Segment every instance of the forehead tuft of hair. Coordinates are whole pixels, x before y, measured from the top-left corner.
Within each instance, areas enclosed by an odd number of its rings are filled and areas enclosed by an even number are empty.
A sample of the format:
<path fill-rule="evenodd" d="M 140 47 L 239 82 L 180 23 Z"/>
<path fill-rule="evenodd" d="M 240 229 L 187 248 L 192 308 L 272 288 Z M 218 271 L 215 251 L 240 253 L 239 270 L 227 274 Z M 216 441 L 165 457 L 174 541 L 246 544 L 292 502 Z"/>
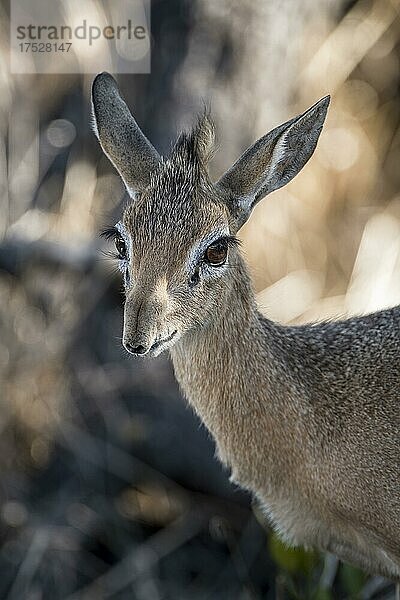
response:
<path fill-rule="evenodd" d="M 172 150 L 171 155 L 171 160 L 182 159 L 194 163 L 198 163 L 201 168 L 206 169 L 207 165 L 213 154 L 215 145 L 215 128 L 208 111 L 204 110 L 199 116 L 195 125 L 190 132 L 182 132 L 179 136 Z"/>
<path fill-rule="evenodd" d="M 182 203 L 183 199 L 194 195 L 200 184 L 203 189 L 212 185 L 208 175 L 207 164 L 212 154 L 214 147 L 214 126 L 207 111 L 204 111 L 198 118 L 192 130 L 182 132 L 178 137 L 169 156 L 162 158 L 158 166 L 150 175 L 150 181 L 149 192 L 158 196 L 161 188 L 163 197 L 169 196 L 169 202 Z"/>

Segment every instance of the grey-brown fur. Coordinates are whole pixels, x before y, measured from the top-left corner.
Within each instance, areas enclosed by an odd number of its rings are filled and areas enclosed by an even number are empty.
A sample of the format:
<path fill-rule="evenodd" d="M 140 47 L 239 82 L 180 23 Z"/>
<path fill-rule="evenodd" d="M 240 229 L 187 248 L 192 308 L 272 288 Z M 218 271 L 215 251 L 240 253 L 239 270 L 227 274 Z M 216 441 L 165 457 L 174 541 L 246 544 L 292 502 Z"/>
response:
<path fill-rule="evenodd" d="M 258 312 L 246 265 L 236 244 L 230 245 L 226 264 L 217 268 L 204 263 L 205 248 L 219 236 L 234 235 L 249 215 L 256 202 L 291 179 L 313 154 L 330 99 L 323 99 L 309 110 L 263 137 L 214 185 L 209 179 L 205 166 L 212 147 L 213 129 L 207 116 L 202 118 L 192 134 L 181 135 L 169 159 L 159 159 L 127 111 L 109 74 L 97 76 L 93 88 L 94 111 L 100 142 L 126 182 L 133 199 L 118 227 L 128 249 L 128 259 L 120 262 L 125 275 L 126 295 L 123 344 L 131 351 L 154 355 L 169 348 L 178 380 L 188 400 L 215 438 L 220 459 L 232 469 L 232 480 L 255 493 L 275 527 L 289 543 L 318 547 L 370 571 L 400 581 L 400 403 L 400 307 L 348 320 L 287 328 L 269 321 Z M 116 118 L 120 121 L 115 135 L 109 137 Z M 202 260 L 198 277 L 194 278 L 196 265 Z M 107 111 L 109 89 L 112 110 Z M 123 145 L 124 161 L 117 155 Z M 126 126 L 132 134 L 124 136 Z M 119 102 L 123 110 L 118 118 Z"/>

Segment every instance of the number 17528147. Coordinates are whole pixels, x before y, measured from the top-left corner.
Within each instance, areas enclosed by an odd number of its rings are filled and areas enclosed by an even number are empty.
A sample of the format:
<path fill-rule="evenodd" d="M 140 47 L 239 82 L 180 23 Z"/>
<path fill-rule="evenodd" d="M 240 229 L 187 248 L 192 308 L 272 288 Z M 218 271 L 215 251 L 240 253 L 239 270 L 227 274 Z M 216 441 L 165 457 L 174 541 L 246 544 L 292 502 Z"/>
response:
<path fill-rule="evenodd" d="M 26 53 L 31 52 L 35 53 L 40 52 L 40 53 L 49 52 L 69 52 L 71 48 L 72 44 L 71 42 L 61 42 L 63 43 L 55 42 L 20 42 L 19 47 L 20 51 Z"/>

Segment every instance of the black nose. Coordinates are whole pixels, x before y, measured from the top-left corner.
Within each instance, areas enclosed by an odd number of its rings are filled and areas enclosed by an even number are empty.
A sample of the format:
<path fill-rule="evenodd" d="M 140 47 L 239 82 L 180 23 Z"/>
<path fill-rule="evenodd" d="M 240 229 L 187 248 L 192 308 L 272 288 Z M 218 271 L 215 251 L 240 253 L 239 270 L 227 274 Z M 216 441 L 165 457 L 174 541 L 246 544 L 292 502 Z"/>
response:
<path fill-rule="evenodd" d="M 126 342 L 125 345 L 126 349 L 130 352 L 134 354 L 140 355 L 144 354 L 147 350 L 147 348 L 141 344 L 137 345 L 136 346 L 128 342 Z"/>

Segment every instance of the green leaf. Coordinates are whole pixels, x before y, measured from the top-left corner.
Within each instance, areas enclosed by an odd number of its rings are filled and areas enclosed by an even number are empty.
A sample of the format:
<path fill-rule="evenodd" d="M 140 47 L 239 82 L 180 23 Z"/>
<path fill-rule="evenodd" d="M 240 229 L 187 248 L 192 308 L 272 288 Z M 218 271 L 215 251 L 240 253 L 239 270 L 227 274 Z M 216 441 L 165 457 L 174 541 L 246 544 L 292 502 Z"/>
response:
<path fill-rule="evenodd" d="M 364 573 L 359 569 L 346 563 L 343 563 L 340 568 L 339 573 L 339 579 L 345 591 L 349 594 L 352 599 L 355 599 L 359 597 L 359 594 L 365 582 L 366 577 Z"/>
<path fill-rule="evenodd" d="M 313 600 L 333 600 L 331 590 L 324 588 L 320 587 L 319 586 L 313 595 Z"/>
<path fill-rule="evenodd" d="M 280 540 L 275 533 L 274 533 L 269 536 L 268 543 L 270 555 L 280 568 L 291 574 L 295 574 L 300 573 L 309 574 L 316 564 L 318 559 L 316 553 L 314 552 L 307 551 L 301 548 L 295 548 L 289 547 Z"/>

